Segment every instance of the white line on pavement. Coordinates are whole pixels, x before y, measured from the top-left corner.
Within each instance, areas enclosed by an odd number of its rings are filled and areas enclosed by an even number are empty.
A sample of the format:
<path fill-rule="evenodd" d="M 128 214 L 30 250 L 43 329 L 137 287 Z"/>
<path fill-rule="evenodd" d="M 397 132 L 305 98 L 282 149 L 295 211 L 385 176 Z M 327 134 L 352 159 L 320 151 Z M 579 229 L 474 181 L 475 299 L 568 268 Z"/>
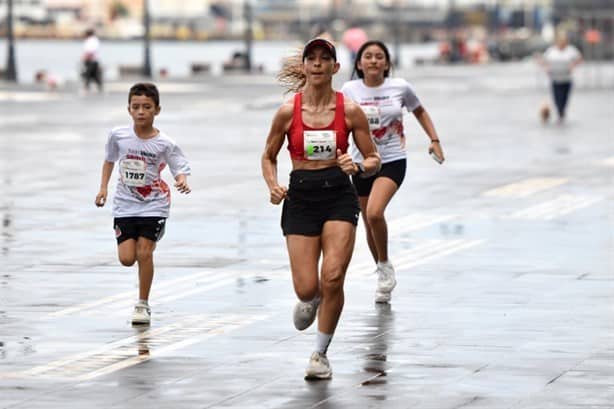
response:
<path fill-rule="evenodd" d="M 505 185 L 483 192 L 482 196 L 508 198 L 521 198 L 529 196 L 544 190 L 550 189 L 568 182 L 568 178 L 562 178 L 544 177 L 542 178 L 531 178 Z"/>
<path fill-rule="evenodd" d="M 551 220 L 558 217 L 563 216 L 581 208 L 587 207 L 604 199 L 596 196 L 592 198 L 565 194 L 548 201 L 514 212 L 509 215 L 510 218 L 536 220 Z"/>
<path fill-rule="evenodd" d="M 128 291 L 93 301 L 94 302 L 84 303 L 57 311 L 48 314 L 47 318 L 53 318 L 67 315 L 84 310 L 89 309 L 110 303 L 114 303 L 130 297 L 134 297 L 134 291 Z M 216 273 L 215 271 L 205 271 L 192 274 L 191 275 L 155 284 L 154 282 L 153 289 L 155 290 L 173 286 L 188 281 L 196 280 L 202 277 L 209 276 Z"/>
<path fill-rule="evenodd" d="M 75 378 L 79 380 L 88 380 L 125 368 L 178 349 L 200 342 L 204 340 L 248 325 L 257 321 L 267 319 L 267 315 L 236 315 L 196 315 L 186 318 L 179 322 L 159 328 L 147 330 L 140 333 L 91 350 L 76 354 L 20 372 L 14 373 L 9 377 L 25 378 L 32 377 Z"/>
<path fill-rule="evenodd" d="M 470 240 L 461 239 L 457 240 L 431 240 L 419 243 L 416 247 L 400 253 L 395 256 L 394 263 L 395 269 L 407 269 L 453 253 L 461 250 L 482 244 L 485 240 Z M 373 262 L 369 261 L 355 266 L 351 266 L 350 270 L 359 272 L 352 274 L 355 276 L 366 276 L 372 273 L 369 269 L 373 267 Z"/>

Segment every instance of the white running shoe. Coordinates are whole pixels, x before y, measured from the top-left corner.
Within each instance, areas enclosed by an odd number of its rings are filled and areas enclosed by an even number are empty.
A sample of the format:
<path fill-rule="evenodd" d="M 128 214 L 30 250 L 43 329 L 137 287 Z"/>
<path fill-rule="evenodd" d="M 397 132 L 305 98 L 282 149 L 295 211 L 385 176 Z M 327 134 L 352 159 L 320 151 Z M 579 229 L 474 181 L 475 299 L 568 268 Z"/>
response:
<path fill-rule="evenodd" d="M 136 302 L 138 303 L 134 306 L 134 310 L 132 316 L 132 325 L 150 325 L 151 315 L 150 307 L 146 304 L 141 302 Z"/>
<path fill-rule="evenodd" d="M 391 263 L 384 264 L 378 263 L 377 280 L 377 286 L 375 296 L 375 301 L 378 303 L 385 303 L 390 301 L 391 297 L 391 293 L 397 284 L 395 276 L 395 272 L 394 268 Z"/>
<path fill-rule="evenodd" d="M 332 370 L 328 359 L 325 354 L 316 351 L 312 353 L 311 358 L 310 356 L 309 364 L 305 371 L 305 379 L 308 380 L 331 379 L 332 375 Z"/>
<path fill-rule="evenodd" d="M 296 330 L 303 330 L 309 327 L 314 321 L 316 317 L 320 299 L 321 298 L 317 297 L 313 300 L 308 302 L 304 302 L 299 300 L 296 304 L 293 311 L 293 319 Z"/>

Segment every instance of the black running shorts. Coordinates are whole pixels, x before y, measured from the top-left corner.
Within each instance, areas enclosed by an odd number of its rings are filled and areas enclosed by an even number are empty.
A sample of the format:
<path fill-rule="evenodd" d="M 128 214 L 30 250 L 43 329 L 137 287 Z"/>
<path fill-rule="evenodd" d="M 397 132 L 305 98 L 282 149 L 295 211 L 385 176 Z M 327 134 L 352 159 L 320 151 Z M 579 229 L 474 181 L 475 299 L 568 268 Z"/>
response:
<path fill-rule="evenodd" d="M 316 170 L 295 170 L 290 173 L 290 182 L 287 196 L 284 200 L 281 221 L 281 225 L 284 235 L 294 234 L 308 236 L 319 236 L 322 232 L 324 222 L 333 220 L 346 221 L 356 226 L 359 218 L 360 207 L 355 189 L 351 183 L 349 178 L 338 166 L 328 168 Z"/>
<path fill-rule="evenodd" d="M 131 239 L 137 240 L 139 237 L 143 237 L 152 241 L 157 242 L 163 237 L 165 230 L 165 224 L 166 218 L 160 217 L 121 217 L 119 218 L 114 218 L 113 224 L 118 245 L 119 244 L 126 240 Z"/>
<path fill-rule="evenodd" d="M 380 171 L 376 175 L 366 178 L 362 178 L 359 176 L 352 176 L 352 181 L 360 197 L 367 197 L 370 193 L 375 179 L 381 177 L 387 177 L 395 182 L 398 189 L 401 185 L 405 176 L 407 163 L 406 159 L 402 159 L 382 164 Z"/>

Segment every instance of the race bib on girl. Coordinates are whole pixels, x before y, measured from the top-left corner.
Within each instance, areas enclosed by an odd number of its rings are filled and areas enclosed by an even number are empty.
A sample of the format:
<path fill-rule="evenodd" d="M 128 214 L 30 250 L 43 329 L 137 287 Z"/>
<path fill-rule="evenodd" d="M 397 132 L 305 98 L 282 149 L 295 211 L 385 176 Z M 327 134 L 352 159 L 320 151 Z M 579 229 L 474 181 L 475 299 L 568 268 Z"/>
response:
<path fill-rule="evenodd" d="M 309 130 L 303 132 L 304 142 L 304 155 L 307 160 L 322 160 L 335 159 L 336 155 L 336 135 L 335 131 L 329 130 Z"/>
<path fill-rule="evenodd" d="M 146 176 L 146 166 L 145 161 L 138 159 L 125 159 L 120 162 L 120 170 L 121 180 L 124 185 L 136 187 L 140 187 L 145 186 L 146 182 L 145 178 Z"/>
<path fill-rule="evenodd" d="M 365 113 L 367 117 L 369 125 L 369 130 L 378 129 L 381 127 L 381 116 L 380 111 L 378 106 L 370 105 L 362 105 L 361 107 Z"/>

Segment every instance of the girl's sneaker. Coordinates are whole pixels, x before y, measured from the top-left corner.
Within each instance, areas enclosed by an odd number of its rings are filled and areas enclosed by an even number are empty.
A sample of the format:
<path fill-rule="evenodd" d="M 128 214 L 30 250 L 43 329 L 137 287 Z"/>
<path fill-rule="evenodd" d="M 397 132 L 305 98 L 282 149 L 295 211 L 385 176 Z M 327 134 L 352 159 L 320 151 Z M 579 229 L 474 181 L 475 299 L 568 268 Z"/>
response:
<path fill-rule="evenodd" d="M 397 284 L 395 276 L 395 272 L 394 268 L 391 263 L 378 263 L 377 280 L 377 286 L 375 296 L 375 301 L 378 303 L 385 303 L 390 301 L 391 297 L 391 293 Z"/>

